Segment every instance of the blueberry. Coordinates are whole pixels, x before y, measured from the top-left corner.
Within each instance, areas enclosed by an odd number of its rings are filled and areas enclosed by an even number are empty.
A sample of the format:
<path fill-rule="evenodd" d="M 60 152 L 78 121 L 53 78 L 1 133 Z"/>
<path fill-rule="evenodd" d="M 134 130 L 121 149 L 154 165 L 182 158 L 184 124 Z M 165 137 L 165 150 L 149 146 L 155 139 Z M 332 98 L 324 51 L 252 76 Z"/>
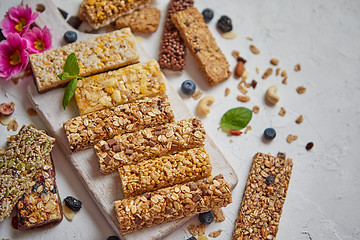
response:
<path fill-rule="evenodd" d="M 268 128 L 264 130 L 264 137 L 265 139 L 270 140 L 274 139 L 276 137 L 276 133 L 275 129 L 271 128 Z"/>
<path fill-rule="evenodd" d="M 275 182 L 275 175 L 268 175 L 266 178 L 266 184 L 269 185 L 273 185 Z"/>
<path fill-rule="evenodd" d="M 195 92 L 196 88 L 196 87 L 195 83 L 191 80 L 186 80 L 182 83 L 181 88 L 182 92 L 187 95 L 191 95 Z"/>
<path fill-rule="evenodd" d="M 218 20 L 217 25 L 217 26 L 223 33 L 228 32 L 232 30 L 232 22 L 230 18 L 224 15 L 225 16 L 220 16 L 222 17 Z"/>
<path fill-rule="evenodd" d="M 68 31 L 66 32 L 65 32 L 64 36 L 64 40 L 68 43 L 72 43 L 76 41 L 77 40 L 77 36 L 76 32 L 72 31 Z"/>
<path fill-rule="evenodd" d="M 105 240 L 120 240 L 120 238 L 116 236 L 110 236 Z"/>
<path fill-rule="evenodd" d="M 196 237 L 192 236 L 191 237 L 186 240 L 196 240 Z"/>
<path fill-rule="evenodd" d="M 66 206 L 70 209 L 76 212 L 80 210 L 82 206 L 82 202 L 74 197 L 70 196 L 69 196 L 64 199 L 64 201 Z"/>
<path fill-rule="evenodd" d="M 207 8 L 203 10 L 202 14 L 205 21 L 206 22 L 208 22 L 212 20 L 214 15 L 213 11 L 211 9 Z"/>
<path fill-rule="evenodd" d="M 201 223 L 205 224 L 209 224 L 213 221 L 214 217 L 214 215 L 212 211 L 210 209 L 210 211 L 202 213 L 199 214 L 199 219 Z"/>

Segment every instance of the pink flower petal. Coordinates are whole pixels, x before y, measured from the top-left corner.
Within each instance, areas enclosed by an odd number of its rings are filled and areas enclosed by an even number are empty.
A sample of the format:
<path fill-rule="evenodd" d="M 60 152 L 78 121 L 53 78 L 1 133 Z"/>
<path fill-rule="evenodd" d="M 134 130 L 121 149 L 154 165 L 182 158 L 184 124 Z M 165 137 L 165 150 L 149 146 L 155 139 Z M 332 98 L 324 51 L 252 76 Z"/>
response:
<path fill-rule="evenodd" d="M 44 27 L 42 30 L 36 27 L 35 27 L 30 30 L 24 34 L 24 38 L 25 38 L 28 44 L 27 49 L 28 50 L 30 54 L 42 52 L 51 48 L 51 44 L 52 36 L 48 28 Z"/>

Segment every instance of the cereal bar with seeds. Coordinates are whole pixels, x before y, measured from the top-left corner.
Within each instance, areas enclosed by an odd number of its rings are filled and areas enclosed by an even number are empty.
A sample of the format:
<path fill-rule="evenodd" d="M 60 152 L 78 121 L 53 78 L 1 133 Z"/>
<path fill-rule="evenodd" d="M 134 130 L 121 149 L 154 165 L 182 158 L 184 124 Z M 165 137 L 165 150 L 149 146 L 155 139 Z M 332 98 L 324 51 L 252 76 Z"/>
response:
<path fill-rule="evenodd" d="M 24 125 L 17 135 L 10 136 L 8 139 L 6 153 L 0 157 L 0 222 L 9 216 L 18 201 L 29 186 L 30 182 L 37 172 L 40 169 L 44 166 L 45 156 L 49 154 L 55 142 L 55 139 L 38 130 L 31 126 L 26 126 Z"/>
<path fill-rule="evenodd" d="M 88 114 L 83 116 L 79 116 L 64 122 L 63 127 L 67 137 L 71 151 L 83 150 L 92 146 L 100 140 L 107 140 L 117 135 L 135 131 L 149 127 L 161 124 L 172 122 L 175 117 L 171 108 L 170 103 L 166 95 L 162 95 L 152 98 L 147 98 L 130 103 Z"/>
<path fill-rule="evenodd" d="M 228 184 L 221 174 L 216 176 L 195 182 L 191 182 L 181 185 L 177 185 L 141 195 L 117 201 L 114 202 L 116 216 L 118 220 L 121 233 L 128 233 L 137 230 L 149 227 L 153 225 L 171 221 L 180 218 L 194 215 L 195 214 L 208 211 L 216 207 L 224 207 L 232 202 L 232 195 Z"/>
<path fill-rule="evenodd" d="M 81 10 L 79 11 L 82 18 L 86 20 L 92 27 L 96 29 L 107 25 L 115 21 L 119 17 L 123 15 L 145 6 L 155 1 L 153 0 L 120 0 L 122 1 L 116 0 L 84 0 L 81 5 Z"/>
<path fill-rule="evenodd" d="M 84 77 L 114 69 L 139 62 L 139 58 L 134 37 L 128 27 L 123 29 L 119 30 L 86 40 L 73 43 L 51 50 L 40 53 L 30 55 L 30 62 L 37 87 L 39 92 L 42 93 L 54 88 L 66 85 L 67 81 L 63 81 L 58 78 L 57 75 L 63 72 L 65 63 L 67 58 L 72 52 L 76 55 L 80 71 L 79 76 Z"/>
<path fill-rule="evenodd" d="M 24 194 L 16 206 L 17 214 L 13 219 L 13 224 L 17 229 L 24 230 L 39 227 L 46 225 L 59 223 L 62 219 L 62 213 L 61 200 L 59 196 L 55 180 L 55 172 L 51 156 L 50 154 L 45 157 L 45 163 L 41 170 L 37 172 L 30 184 L 30 188 L 26 190 Z"/>
<path fill-rule="evenodd" d="M 195 59 L 200 70 L 205 76 L 209 84 L 213 86 L 224 81 L 230 77 L 231 73 L 229 69 L 230 66 L 225 56 L 221 51 L 204 20 L 203 16 L 195 7 L 191 7 L 185 10 L 175 13 L 171 19 L 174 24 L 179 31 L 181 36 L 184 41 L 186 46 Z"/>
<path fill-rule="evenodd" d="M 293 164 L 291 159 L 287 158 L 284 153 L 279 153 L 277 157 L 261 153 L 257 153 L 254 157 L 245 189 L 235 226 L 232 239 L 234 240 L 253 239 L 275 239 L 278 231 L 278 227 L 291 175 Z"/>
<path fill-rule="evenodd" d="M 202 147 L 187 150 L 173 155 L 168 155 L 153 159 L 141 162 L 135 165 L 125 165 L 119 168 L 119 172 L 121 180 L 123 192 L 125 197 L 128 197 L 142 194 L 146 192 L 151 192 L 161 188 L 167 187 L 186 182 L 199 180 L 211 176 L 212 167 L 211 166 L 209 157 L 204 148 Z"/>
<path fill-rule="evenodd" d="M 169 4 L 162 37 L 159 56 L 159 64 L 162 69 L 167 69 L 175 71 L 182 71 L 184 67 L 185 63 L 185 57 L 186 53 L 185 44 L 180 35 L 178 31 L 174 25 L 171 20 L 172 15 L 177 12 L 187 9 L 189 7 L 193 6 L 194 2 L 193 0 L 171 0 Z"/>
<path fill-rule="evenodd" d="M 156 126 L 131 133 L 127 133 L 122 135 L 118 135 L 107 141 L 101 141 L 94 146 L 100 165 L 100 171 L 106 174 L 114 171 L 124 165 L 135 164 L 141 161 L 166 155 L 172 154 L 192 148 L 204 146 L 205 138 L 205 131 L 202 122 L 197 118 L 188 119 Z"/>
<path fill-rule="evenodd" d="M 130 27 L 131 30 L 134 34 L 135 32 L 142 33 L 151 33 L 156 31 L 158 27 L 160 19 L 161 14 L 160 10 L 154 7 L 148 6 L 145 7 L 137 10 L 129 14 L 119 17 L 115 22 L 115 27 L 116 29 L 120 29 L 126 27 Z"/>
<path fill-rule="evenodd" d="M 80 81 L 75 92 L 75 96 L 79 111 L 81 115 L 116 106 L 122 104 L 131 102 L 146 97 L 151 97 L 165 93 L 166 87 L 160 68 L 156 60 L 151 60 L 147 62 L 135 64 L 113 71 L 87 77 Z"/>

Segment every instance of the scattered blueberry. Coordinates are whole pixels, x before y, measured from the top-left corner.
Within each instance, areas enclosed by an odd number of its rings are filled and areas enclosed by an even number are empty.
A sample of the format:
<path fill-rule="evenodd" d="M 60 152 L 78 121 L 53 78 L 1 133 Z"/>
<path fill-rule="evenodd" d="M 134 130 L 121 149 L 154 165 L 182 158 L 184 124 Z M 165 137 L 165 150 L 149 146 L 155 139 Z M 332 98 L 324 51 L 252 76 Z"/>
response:
<path fill-rule="evenodd" d="M 230 18 L 224 15 L 225 16 L 220 16 L 222 17 L 218 20 L 217 25 L 217 26 L 223 33 L 228 32 L 232 30 L 232 22 Z"/>
<path fill-rule="evenodd" d="M 186 240 L 196 240 L 196 237 L 192 236 L 191 237 Z"/>
<path fill-rule="evenodd" d="M 210 209 L 210 211 L 202 213 L 199 214 L 199 219 L 201 223 L 205 224 L 209 224 L 213 221 L 214 217 L 214 215 L 212 211 Z"/>
<path fill-rule="evenodd" d="M 117 236 L 109 236 L 109 238 L 108 236 L 106 240 L 119 240 L 121 239 Z"/>
<path fill-rule="evenodd" d="M 266 178 L 266 184 L 269 185 L 273 185 L 275 182 L 275 176 L 273 175 L 268 175 Z"/>
<path fill-rule="evenodd" d="M 64 199 L 64 201 L 66 206 L 70 209 L 76 212 L 80 210 L 82 206 L 82 202 L 74 197 L 70 196 L 69 196 Z"/>
<path fill-rule="evenodd" d="M 212 20 L 214 15 L 213 11 L 211 9 L 207 8 L 203 10 L 202 14 L 204 18 L 205 22 L 208 22 Z"/>
<path fill-rule="evenodd" d="M 196 87 L 195 83 L 191 80 L 186 80 L 182 83 L 181 88 L 182 92 L 187 95 L 191 95 L 195 92 L 196 88 Z"/>
<path fill-rule="evenodd" d="M 313 142 L 309 142 L 308 144 L 307 142 L 306 149 L 307 151 L 308 149 L 308 151 L 312 149 L 314 145 L 314 143 Z"/>
<path fill-rule="evenodd" d="M 271 128 L 268 128 L 264 130 L 264 137 L 265 139 L 270 140 L 274 139 L 276 137 L 276 133 L 275 129 Z"/>
<path fill-rule="evenodd" d="M 77 40 L 77 36 L 76 32 L 72 31 L 68 31 L 66 32 L 65 32 L 64 36 L 64 40 L 68 43 L 72 43 L 76 41 Z"/>

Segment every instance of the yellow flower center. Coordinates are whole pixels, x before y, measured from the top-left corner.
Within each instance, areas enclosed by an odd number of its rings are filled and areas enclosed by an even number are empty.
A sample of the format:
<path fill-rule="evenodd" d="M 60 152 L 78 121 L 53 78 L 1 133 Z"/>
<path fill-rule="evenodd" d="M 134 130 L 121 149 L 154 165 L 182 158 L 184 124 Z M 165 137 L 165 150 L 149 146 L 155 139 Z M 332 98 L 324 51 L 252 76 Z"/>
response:
<path fill-rule="evenodd" d="M 45 47 L 45 43 L 41 40 L 39 39 L 34 42 L 34 47 L 38 50 L 40 51 L 44 49 Z"/>
<path fill-rule="evenodd" d="M 9 58 L 11 58 L 10 63 L 12 65 L 16 65 L 22 62 L 21 61 L 20 53 L 21 52 L 17 51 Z"/>
<path fill-rule="evenodd" d="M 25 26 L 26 26 L 27 22 L 25 18 L 20 18 L 20 20 L 16 26 L 15 27 L 16 30 L 20 32 L 21 31 L 22 31 Z"/>

